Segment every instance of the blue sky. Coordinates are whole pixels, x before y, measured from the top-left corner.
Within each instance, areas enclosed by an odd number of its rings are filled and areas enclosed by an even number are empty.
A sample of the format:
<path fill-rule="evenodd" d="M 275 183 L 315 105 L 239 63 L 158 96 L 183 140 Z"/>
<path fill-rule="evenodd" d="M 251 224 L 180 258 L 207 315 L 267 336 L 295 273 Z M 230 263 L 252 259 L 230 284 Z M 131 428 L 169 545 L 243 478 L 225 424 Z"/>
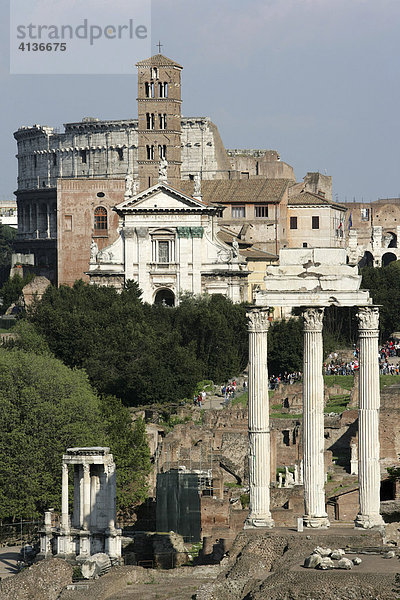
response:
<path fill-rule="evenodd" d="M 218 127 L 226 148 L 265 148 L 278 150 L 282 160 L 293 165 L 298 181 L 309 171 L 319 170 L 333 176 L 334 193 L 339 200 L 373 200 L 379 197 L 400 196 L 399 53 L 400 0 L 212 0 L 152 0 L 152 49 L 155 54 L 158 40 L 164 45 L 161 52 L 183 64 L 183 116 L 210 116 Z M 37 123 L 55 126 L 87 116 L 103 118 L 128 118 L 137 115 L 135 56 L 132 61 L 132 75 L 9 75 L 9 13 L 5 0 L 0 5 L 0 29 L 2 50 L 0 54 L 1 174 L 0 199 L 9 198 L 16 187 L 16 146 L 12 134 L 19 126 Z M 127 0 L 116 0 L 113 4 L 118 18 L 118 2 Z M 54 5 L 60 0 L 47 0 Z"/>

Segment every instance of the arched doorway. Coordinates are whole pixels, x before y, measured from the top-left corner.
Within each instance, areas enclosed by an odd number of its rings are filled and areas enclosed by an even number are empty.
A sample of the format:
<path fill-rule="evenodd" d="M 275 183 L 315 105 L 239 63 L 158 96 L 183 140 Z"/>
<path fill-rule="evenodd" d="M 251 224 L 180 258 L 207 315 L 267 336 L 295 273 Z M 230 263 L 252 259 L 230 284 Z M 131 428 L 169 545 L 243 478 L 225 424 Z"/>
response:
<path fill-rule="evenodd" d="M 373 266 L 373 256 L 371 252 L 367 251 L 365 251 L 364 255 L 359 262 L 359 267 L 372 266 Z"/>
<path fill-rule="evenodd" d="M 385 267 L 389 265 L 392 262 L 397 260 L 397 258 L 395 254 L 390 252 L 388 252 L 384 254 L 382 258 L 382 266 Z"/>
<path fill-rule="evenodd" d="M 175 296 L 173 292 L 169 289 L 163 288 L 158 291 L 155 296 L 155 301 L 154 299 L 155 304 L 160 304 L 172 307 L 173 306 L 175 305 Z"/>

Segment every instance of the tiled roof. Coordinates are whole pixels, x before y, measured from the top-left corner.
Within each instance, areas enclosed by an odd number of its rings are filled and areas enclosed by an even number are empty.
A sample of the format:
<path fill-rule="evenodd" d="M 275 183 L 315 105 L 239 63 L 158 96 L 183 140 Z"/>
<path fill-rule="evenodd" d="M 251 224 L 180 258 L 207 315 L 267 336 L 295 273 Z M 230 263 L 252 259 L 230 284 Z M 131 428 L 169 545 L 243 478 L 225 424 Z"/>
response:
<path fill-rule="evenodd" d="M 331 206 L 340 210 L 347 210 L 347 207 L 342 204 L 329 200 L 318 195 L 310 192 L 302 192 L 293 196 L 289 196 L 288 201 L 288 206 L 302 206 L 306 205 L 321 206 Z"/>
<path fill-rule="evenodd" d="M 293 181 L 286 179 L 268 179 L 259 177 L 254 179 L 216 180 L 203 180 L 201 184 L 202 200 L 208 204 L 218 203 L 222 204 L 263 203 L 278 203 L 282 198 L 287 188 Z M 194 186 L 194 182 L 189 180 L 184 180 L 180 182 L 178 187 L 185 193 L 189 195 L 193 195 Z"/>
<path fill-rule="evenodd" d="M 165 56 L 161 54 L 157 54 L 147 59 L 145 59 L 136 63 L 136 66 L 150 66 L 148 67 L 157 66 L 173 66 L 177 67 L 181 69 L 183 68 L 181 65 Z"/>

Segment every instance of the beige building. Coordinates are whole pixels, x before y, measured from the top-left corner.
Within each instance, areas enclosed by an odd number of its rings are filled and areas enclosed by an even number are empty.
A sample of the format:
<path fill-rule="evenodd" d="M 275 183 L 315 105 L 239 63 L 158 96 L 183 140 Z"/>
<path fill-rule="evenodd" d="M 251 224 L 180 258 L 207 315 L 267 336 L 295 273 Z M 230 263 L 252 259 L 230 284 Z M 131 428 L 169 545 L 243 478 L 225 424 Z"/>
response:
<path fill-rule="evenodd" d="M 292 248 L 345 248 L 346 207 L 342 205 L 307 191 L 304 191 L 298 194 L 289 196 L 287 210 L 287 247 Z"/>

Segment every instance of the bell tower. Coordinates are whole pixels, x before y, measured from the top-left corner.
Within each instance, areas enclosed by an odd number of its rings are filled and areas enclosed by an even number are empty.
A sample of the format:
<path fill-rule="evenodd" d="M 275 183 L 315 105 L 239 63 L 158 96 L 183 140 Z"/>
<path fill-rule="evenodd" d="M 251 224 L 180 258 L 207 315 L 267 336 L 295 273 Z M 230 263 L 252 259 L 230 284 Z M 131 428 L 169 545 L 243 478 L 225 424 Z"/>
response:
<path fill-rule="evenodd" d="M 138 77 L 138 167 L 140 190 L 146 189 L 157 183 L 159 176 L 159 165 L 161 160 L 166 160 L 168 164 L 167 180 L 172 186 L 179 187 L 181 176 L 181 74 L 182 66 L 161 54 L 157 54 L 137 63 Z"/>

